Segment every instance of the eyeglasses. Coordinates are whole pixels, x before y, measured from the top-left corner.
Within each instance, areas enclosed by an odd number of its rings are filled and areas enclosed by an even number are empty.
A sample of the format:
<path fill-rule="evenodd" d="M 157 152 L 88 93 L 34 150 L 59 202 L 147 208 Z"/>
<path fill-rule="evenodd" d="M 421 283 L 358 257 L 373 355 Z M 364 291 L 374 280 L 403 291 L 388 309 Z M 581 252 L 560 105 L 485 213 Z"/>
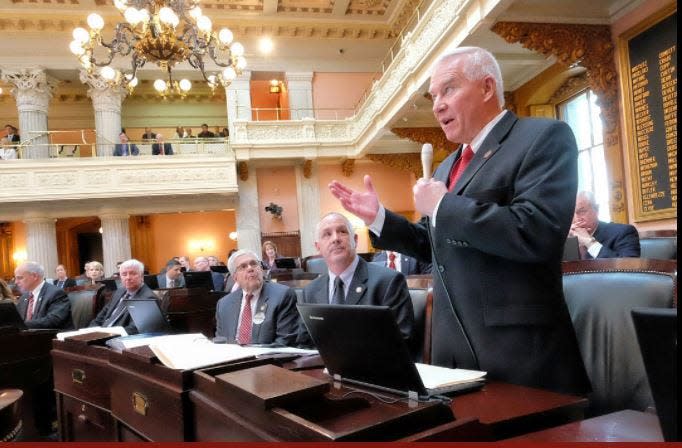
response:
<path fill-rule="evenodd" d="M 245 262 L 237 266 L 236 269 L 239 272 L 245 270 L 251 267 L 255 268 L 260 267 L 260 263 L 256 260 L 251 260 L 247 262 Z"/>

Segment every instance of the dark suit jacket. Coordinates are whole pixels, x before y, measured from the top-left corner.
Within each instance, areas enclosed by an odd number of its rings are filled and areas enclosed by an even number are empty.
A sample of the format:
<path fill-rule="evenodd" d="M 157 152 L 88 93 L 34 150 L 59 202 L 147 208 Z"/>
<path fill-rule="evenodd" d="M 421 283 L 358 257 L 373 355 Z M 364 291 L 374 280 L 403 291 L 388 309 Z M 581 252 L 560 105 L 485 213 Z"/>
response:
<path fill-rule="evenodd" d="M 157 275 L 157 277 L 159 288 L 167 288 L 166 277 L 165 273 L 161 273 Z M 184 275 L 180 275 L 178 279 L 177 278 L 175 287 L 185 287 Z"/>
<path fill-rule="evenodd" d="M 264 321 L 260 324 L 252 324 L 252 344 L 273 344 L 285 346 L 293 345 L 296 339 L 296 335 L 298 319 L 298 313 L 296 309 L 296 293 L 289 287 L 275 283 L 264 282 L 256 307 L 256 316 L 260 312 L 264 312 Z M 224 336 L 229 343 L 236 343 L 236 335 L 243 292 L 241 288 L 218 300 L 216 311 L 216 336 Z"/>
<path fill-rule="evenodd" d="M 71 278 L 67 278 L 61 288 L 61 289 L 65 289 L 67 288 L 76 286 L 76 282 L 75 279 Z M 53 282 L 54 286 L 58 285 L 59 280 L 57 279 L 53 280 Z"/>
<path fill-rule="evenodd" d="M 412 336 L 414 321 L 414 313 L 411 300 L 404 275 L 400 273 L 378 265 L 367 262 L 360 258 L 346 297 L 346 305 L 365 305 L 388 306 L 394 311 L 397 323 L 403 336 L 408 342 Z M 328 271 L 314 280 L 303 289 L 301 303 L 308 303 L 329 304 L 329 276 Z M 297 344 L 303 346 L 313 346 L 312 341 L 303 320 L 299 318 L 299 324 Z M 339 331 L 352 331 L 349 329 L 339 329 Z"/>
<path fill-rule="evenodd" d="M 128 155 L 139 155 L 139 148 L 134 144 L 130 144 L 129 142 L 128 147 Z M 113 153 L 113 156 L 122 156 L 123 154 L 123 145 L 119 143 L 115 145 L 115 149 Z"/>
<path fill-rule="evenodd" d="M 224 289 L 225 277 L 223 274 L 211 271 L 212 278 L 214 286 L 214 291 L 223 291 Z"/>
<path fill-rule="evenodd" d="M 60 288 L 45 282 L 39 293 L 38 297 L 33 299 L 36 301 L 32 320 L 26 322 L 26 326 L 30 329 L 72 329 L 73 327 L 70 302 L 65 292 Z M 28 293 L 24 293 L 20 298 L 17 304 L 18 311 L 22 318 L 26 320 L 26 316 L 28 305 Z"/>
<path fill-rule="evenodd" d="M 399 271 L 405 275 L 426 274 L 431 274 L 431 263 L 423 263 L 414 258 L 400 253 L 400 267 Z M 384 266 L 387 266 L 387 251 L 380 251 L 375 254 L 372 261 L 383 263 Z"/>
<path fill-rule="evenodd" d="M 603 246 L 598 254 L 597 258 L 639 257 L 640 257 L 640 247 L 638 231 L 635 227 L 627 224 L 610 223 L 599 221 L 593 236 Z"/>
<path fill-rule="evenodd" d="M 90 323 L 89 327 L 98 326 L 104 326 L 115 311 L 126 291 L 125 287 L 121 287 L 114 292 L 111 299 Z M 123 326 L 129 335 L 135 334 L 139 333 L 133 322 L 129 312 L 125 310 L 112 326 Z M 145 299 L 156 300 L 156 296 L 152 290 L 147 285 L 143 283 L 141 287 L 132 298 L 135 299 Z"/>
<path fill-rule="evenodd" d="M 7 136 L 11 143 L 18 143 L 21 141 L 20 136 L 21 135 L 13 134 L 11 138 L 10 139 L 9 135 Z"/>
<path fill-rule="evenodd" d="M 484 369 L 490 379 L 566 392 L 586 393 L 590 388 L 562 290 L 561 256 L 573 215 L 577 185 L 577 149 L 572 131 L 565 123 L 547 119 L 520 119 L 508 111 L 487 136 L 452 191 L 444 196 L 437 211 L 435 229 L 432 226 L 434 293 L 432 362 L 437 365 Z M 415 224 L 388 210 L 380 238 L 370 232 L 374 247 L 394 250 L 428 262 L 432 256 L 426 219 Z M 447 184 L 451 167 L 460 156 L 461 148 L 443 160 L 433 177 Z M 456 332 L 454 308 L 461 319 L 467 338 Z M 476 357 L 468 356 L 467 337 Z"/>
<path fill-rule="evenodd" d="M 164 154 L 167 155 L 173 155 L 173 151 L 171 143 L 164 143 Z M 152 145 L 152 155 L 160 155 L 161 151 L 160 144 L 156 143 L 155 143 L 153 144 Z"/>
<path fill-rule="evenodd" d="M 156 133 L 152 132 L 150 133 L 143 133 L 142 138 L 144 140 L 151 140 L 156 139 L 157 135 Z"/>

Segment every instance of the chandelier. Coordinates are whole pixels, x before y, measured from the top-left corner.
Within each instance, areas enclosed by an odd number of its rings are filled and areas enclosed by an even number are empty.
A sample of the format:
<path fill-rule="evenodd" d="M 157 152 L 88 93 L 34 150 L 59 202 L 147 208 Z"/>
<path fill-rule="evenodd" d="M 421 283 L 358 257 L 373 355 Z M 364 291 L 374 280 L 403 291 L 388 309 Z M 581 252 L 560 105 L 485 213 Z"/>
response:
<path fill-rule="evenodd" d="M 104 19 L 94 12 L 87 17 L 88 30 L 79 26 L 73 30 L 73 40 L 70 44 L 70 51 L 77 56 L 82 67 L 91 74 L 99 68 L 99 74 L 112 85 L 120 85 L 132 92 L 137 83 L 137 71 L 148 62 L 153 62 L 167 73 L 168 80 L 156 79 L 155 89 L 165 96 L 172 90 L 183 96 L 191 89 L 191 81 L 184 79 L 178 81 L 172 78 L 172 69 L 176 64 L 186 61 L 194 68 L 199 70 L 212 90 L 219 85 L 226 87 L 246 66 L 243 44 L 233 41 L 233 33 L 227 28 L 222 28 L 217 32 L 213 30 L 210 18 L 202 14 L 198 0 L 114 0 L 114 4 L 125 20 L 115 26 L 113 39 L 107 43 L 103 37 Z M 116 56 L 126 57 L 131 55 L 130 71 L 123 72 L 110 66 Z M 215 73 L 207 73 L 205 63 L 207 55 L 221 69 Z"/>

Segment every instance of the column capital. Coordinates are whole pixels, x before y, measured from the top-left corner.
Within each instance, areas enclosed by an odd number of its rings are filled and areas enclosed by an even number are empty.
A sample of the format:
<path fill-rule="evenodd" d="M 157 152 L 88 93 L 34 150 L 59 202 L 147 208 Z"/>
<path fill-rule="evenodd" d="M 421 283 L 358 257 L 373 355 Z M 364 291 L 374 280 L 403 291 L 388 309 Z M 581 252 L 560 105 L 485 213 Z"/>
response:
<path fill-rule="evenodd" d="M 43 68 L 35 67 L 10 71 L 3 70 L 1 77 L 3 81 L 13 85 L 11 92 L 16 100 L 17 108 L 20 112 L 25 111 L 39 111 L 47 114 L 50 100 L 59 81 L 47 74 Z"/>
<path fill-rule="evenodd" d="M 82 83 L 89 86 L 88 95 L 91 99 L 95 111 L 110 111 L 120 114 L 122 102 L 127 95 L 126 89 L 121 86 L 112 85 L 106 80 L 96 73 L 90 73 L 85 70 L 81 70 L 79 76 Z"/>

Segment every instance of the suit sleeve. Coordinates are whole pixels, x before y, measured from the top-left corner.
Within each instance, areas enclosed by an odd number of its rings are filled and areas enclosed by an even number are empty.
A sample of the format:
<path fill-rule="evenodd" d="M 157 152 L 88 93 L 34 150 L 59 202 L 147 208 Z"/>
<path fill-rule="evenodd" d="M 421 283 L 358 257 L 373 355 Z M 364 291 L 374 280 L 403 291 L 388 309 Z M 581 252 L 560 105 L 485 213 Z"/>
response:
<path fill-rule="evenodd" d="M 301 316 L 297 313 L 298 320 L 296 340 L 295 345 L 302 348 L 313 348 L 315 347 L 303 320 Z M 306 289 L 303 289 L 301 303 L 307 303 L 306 296 Z"/>
<path fill-rule="evenodd" d="M 215 317 L 216 323 L 216 331 L 215 336 L 220 336 L 225 337 L 227 336 L 223 334 L 225 330 L 224 330 L 222 322 L 222 317 L 221 308 L 222 302 L 223 304 L 224 297 L 218 301 L 216 308 L 216 313 Z"/>
<path fill-rule="evenodd" d="M 638 232 L 634 226 L 627 225 L 621 234 L 613 243 L 612 247 L 603 246 L 599 252 L 598 258 L 638 257 L 640 257 L 641 253 L 639 238 Z"/>
<path fill-rule="evenodd" d="M 26 322 L 26 326 L 31 329 L 46 328 L 63 329 L 67 329 L 72 325 L 68 325 L 71 321 L 71 311 L 70 302 L 67 295 L 63 290 L 59 289 L 48 302 L 46 315 L 42 317 L 32 319 Z"/>
<path fill-rule="evenodd" d="M 296 307 L 297 298 L 294 289 L 288 289 L 284 295 L 277 309 L 276 322 L 276 337 L 274 343 L 278 345 L 287 346 L 294 345 L 297 339 L 299 316 Z"/>

